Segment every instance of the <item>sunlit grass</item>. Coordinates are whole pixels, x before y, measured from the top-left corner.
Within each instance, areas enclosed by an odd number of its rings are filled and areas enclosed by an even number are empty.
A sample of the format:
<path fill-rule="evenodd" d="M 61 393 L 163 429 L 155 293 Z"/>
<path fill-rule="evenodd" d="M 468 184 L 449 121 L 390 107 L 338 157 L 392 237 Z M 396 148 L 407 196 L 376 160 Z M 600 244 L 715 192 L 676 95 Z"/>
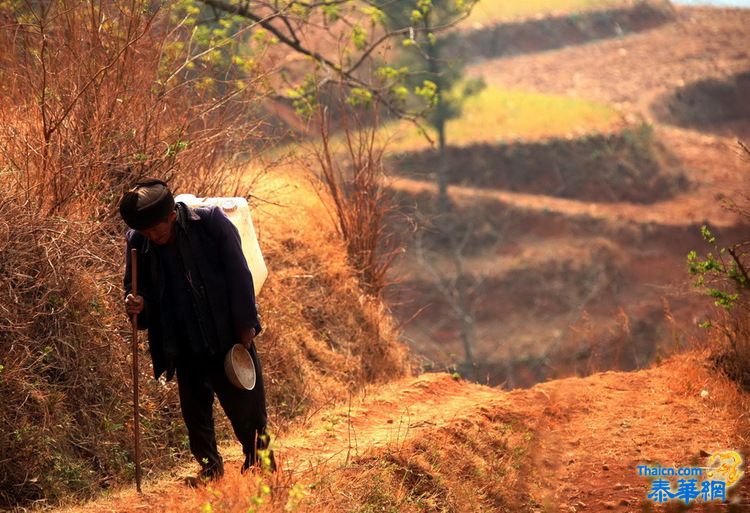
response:
<path fill-rule="evenodd" d="M 535 141 L 553 138 L 579 137 L 592 134 L 612 131 L 624 125 L 622 117 L 618 111 L 608 105 L 578 98 L 516 90 L 503 89 L 495 86 L 488 86 L 477 95 L 468 99 L 464 107 L 461 117 L 448 121 L 446 132 L 448 146 L 466 146 L 479 143 L 498 143 L 520 141 Z M 378 131 L 378 139 L 387 146 L 387 153 L 395 153 L 421 150 L 430 147 L 430 141 L 414 123 L 402 119 L 383 124 Z M 307 151 L 308 147 L 301 148 L 295 145 L 281 147 L 278 151 L 285 154 L 291 153 L 296 154 Z M 342 134 L 333 134 L 331 142 L 337 152 L 343 148 L 344 142 Z M 423 124 L 430 139 L 436 143 L 438 134 L 430 127 Z"/>
<path fill-rule="evenodd" d="M 530 0 L 518 1 L 496 0 L 480 0 L 474 7 L 470 16 L 462 24 L 468 28 L 477 23 L 484 25 L 505 21 L 532 18 L 537 16 L 556 15 L 562 15 L 591 10 L 603 9 L 614 6 L 626 4 L 627 0 Z"/>
<path fill-rule="evenodd" d="M 447 141 L 449 145 L 462 146 L 479 143 L 507 142 L 517 140 L 537 140 L 552 137 L 580 136 L 586 134 L 609 131 L 622 123 L 620 114 L 610 106 L 582 99 L 514 90 L 508 90 L 490 86 L 467 101 L 462 116 L 447 123 Z M 401 121 L 385 125 L 381 130 L 389 140 L 388 149 L 393 152 L 417 150 L 429 146 L 429 142 L 412 123 Z M 437 137 L 433 130 L 427 130 L 434 141 Z"/>

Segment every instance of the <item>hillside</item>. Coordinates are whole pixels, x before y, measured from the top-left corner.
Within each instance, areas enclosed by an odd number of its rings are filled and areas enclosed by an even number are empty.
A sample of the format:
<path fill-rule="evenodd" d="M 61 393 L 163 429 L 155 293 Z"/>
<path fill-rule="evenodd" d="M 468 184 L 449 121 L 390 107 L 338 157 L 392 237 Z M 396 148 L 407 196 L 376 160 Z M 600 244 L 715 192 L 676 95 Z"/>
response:
<path fill-rule="evenodd" d="M 390 164 L 395 172 L 390 186 L 400 207 L 422 222 L 395 274 L 402 280 L 388 297 L 425 369 L 457 369 L 479 381 L 525 387 L 546 379 L 602 369 L 636 369 L 697 334 L 695 324 L 708 315 L 704 300 L 687 284 L 684 261 L 689 250 L 706 248 L 699 229 L 705 223 L 728 240 L 739 240 L 748 227 L 722 203 L 746 187 L 747 164 L 735 142 L 747 138 L 750 122 L 746 105 L 750 11 L 746 10 L 674 7 L 653 2 L 605 7 L 572 15 L 542 14 L 466 28 L 468 75 L 485 80 L 487 88 L 448 129 L 446 156 L 453 214 L 440 216 L 435 208 L 435 170 L 441 163 L 436 150 L 415 142 L 409 131 L 396 141 Z"/>
<path fill-rule="evenodd" d="M 271 487 L 268 493 L 258 492 L 253 478 L 239 478 L 239 448 L 231 447 L 234 458 L 226 477 L 208 490 L 189 490 L 179 482 L 179 475 L 191 472 L 188 467 L 168 478 L 147 482 L 142 497 L 129 488 L 81 507 L 58 510 L 63 513 L 152 511 L 157 512 L 206 511 L 245 512 L 257 495 L 265 500 L 259 511 L 277 511 L 294 502 L 293 511 L 493 511 L 500 512 L 649 511 L 646 499 L 650 482 L 636 473 L 637 464 L 660 464 L 664 466 L 703 465 L 701 453 L 745 446 L 745 433 L 737 407 L 749 398 L 706 368 L 705 355 L 690 353 L 671 358 L 660 365 L 637 372 L 604 372 L 585 377 L 550 381 L 525 390 L 501 391 L 438 373 L 403 379 L 352 396 L 346 403 L 322 409 L 310 417 L 295 422 L 277 438 L 276 452 L 283 465 L 283 472 L 260 478 Z M 750 504 L 746 485 L 730 494 L 730 506 L 712 511 L 744 511 Z"/>
<path fill-rule="evenodd" d="M 187 489 L 182 479 L 194 474 L 174 383 L 152 380 L 144 339 L 141 363 L 145 494 L 134 492 L 127 319 L 121 313 L 122 225 L 106 213 L 132 172 L 113 168 L 122 134 L 151 133 L 134 108 L 122 107 L 117 87 L 98 87 L 91 113 L 109 112 L 112 135 L 88 147 L 88 109 L 71 110 L 73 121 L 59 124 L 82 141 L 71 154 L 64 135 L 57 135 L 59 167 L 48 166 L 45 152 L 30 153 L 19 141 L 15 155 L 41 159 L 42 179 L 64 182 L 54 193 L 77 208 L 74 214 L 42 215 L 27 206 L 30 188 L 7 167 L 12 200 L 0 202 L 0 308 L 4 311 L 0 333 L 0 469 L 0 504 L 61 513 L 108 512 L 471 512 L 542 513 L 683 511 L 678 505 L 657 506 L 646 500 L 652 482 L 636 473 L 637 465 L 704 466 L 707 455 L 722 450 L 748 451 L 750 397 L 716 371 L 710 351 L 695 347 L 712 304 L 687 281 L 686 252 L 706 249 L 700 229 L 706 223 L 726 241 L 747 239 L 747 220 L 721 203 L 746 189 L 748 161 L 736 153 L 736 140 L 749 136 L 750 11 L 672 7 L 668 2 L 619 0 L 537 1 L 505 10 L 503 0 L 488 1 L 462 29 L 456 52 L 475 49 L 467 71 L 488 84 L 448 126 L 448 147 L 442 160 L 412 125 L 392 119 L 381 129 L 396 136 L 387 152 L 387 190 L 399 212 L 387 220 L 405 245 L 383 302 L 364 293 L 318 185 L 300 163 L 271 164 L 247 151 L 255 129 L 241 124 L 210 136 L 204 146 L 183 141 L 181 92 L 143 104 L 152 112 L 169 112 L 175 125 L 153 143 L 155 161 L 169 170 L 179 155 L 174 191 L 224 195 L 236 178 L 235 194 L 247 194 L 270 276 L 259 299 L 264 330 L 257 343 L 264 367 L 273 444 L 280 472 L 239 476 L 241 455 L 222 412 L 217 415 L 228 475 L 206 489 Z M 690 511 L 750 511 L 750 486 L 746 478 L 731 490 L 728 503 L 697 504 Z M 36 92 L 0 106 L 21 133 L 38 109 Z M 448 213 L 436 209 L 435 169 L 444 163 L 449 170 Z M 103 148 L 114 149 L 93 163 L 80 197 L 75 174 L 63 175 Z M 146 37 L 131 52 L 161 62 L 159 48 Z M 214 111 L 215 120 L 250 119 L 252 111 Z M 118 55 L 116 33 L 100 48 Z M 121 90 L 149 91 L 146 78 Z M 223 136 L 238 133 L 247 137 L 224 147 Z M 230 164 L 218 163 L 223 154 L 242 155 Z M 126 155 L 146 159 L 136 143 Z M 64 28 L 50 34 L 65 46 Z M 97 198 L 98 218 L 85 208 Z M 132 130 L 111 121 L 126 117 Z M 0 87 L 12 99 L 15 84 Z M 103 78 L 131 76 L 126 70 Z M 247 106 L 259 100 L 248 91 Z"/>

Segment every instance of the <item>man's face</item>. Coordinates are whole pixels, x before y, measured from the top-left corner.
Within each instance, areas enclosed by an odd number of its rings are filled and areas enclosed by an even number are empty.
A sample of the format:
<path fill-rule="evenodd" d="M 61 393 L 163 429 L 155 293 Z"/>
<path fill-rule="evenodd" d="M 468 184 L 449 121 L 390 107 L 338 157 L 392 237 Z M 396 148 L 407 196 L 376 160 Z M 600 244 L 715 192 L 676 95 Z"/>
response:
<path fill-rule="evenodd" d="M 150 241 L 158 245 L 166 244 L 172 237 L 173 229 L 176 218 L 176 213 L 173 211 L 168 214 L 166 219 L 151 227 L 146 229 L 140 230 Z"/>

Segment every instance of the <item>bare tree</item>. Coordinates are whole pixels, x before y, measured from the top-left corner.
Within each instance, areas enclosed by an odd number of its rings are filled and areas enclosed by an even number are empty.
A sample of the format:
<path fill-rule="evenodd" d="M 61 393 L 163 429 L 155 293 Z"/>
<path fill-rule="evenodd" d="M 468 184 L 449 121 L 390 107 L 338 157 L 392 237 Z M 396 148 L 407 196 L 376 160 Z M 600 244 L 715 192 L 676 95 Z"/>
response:
<path fill-rule="evenodd" d="M 420 268 L 424 269 L 430 278 L 431 295 L 448 310 L 448 322 L 453 323 L 456 327 L 463 351 L 463 359 L 459 366 L 461 373 L 479 379 L 476 353 L 479 342 L 478 327 L 478 311 L 487 300 L 487 295 L 492 292 L 489 277 L 490 270 L 478 269 L 468 262 L 469 255 L 478 248 L 479 229 L 475 223 L 475 219 L 482 219 L 481 214 L 455 211 L 434 217 L 417 212 L 416 217 L 418 228 L 415 234 L 414 246 L 415 258 Z M 481 254 L 492 254 L 504 241 L 505 225 L 501 222 L 492 228 L 489 234 L 484 226 Z"/>

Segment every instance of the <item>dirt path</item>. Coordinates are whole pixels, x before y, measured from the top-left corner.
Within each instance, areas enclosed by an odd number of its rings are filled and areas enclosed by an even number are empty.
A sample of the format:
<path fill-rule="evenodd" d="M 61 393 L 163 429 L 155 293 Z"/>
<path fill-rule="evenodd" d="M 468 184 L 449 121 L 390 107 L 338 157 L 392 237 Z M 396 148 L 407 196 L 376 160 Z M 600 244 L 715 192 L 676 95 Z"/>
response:
<path fill-rule="evenodd" d="M 397 448 L 428 433 L 490 411 L 522 419 L 534 431 L 535 449 L 529 456 L 528 492 L 537 504 L 547 504 L 551 511 L 639 511 L 650 485 L 647 480 L 636 475 L 636 464 L 650 462 L 670 466 L 703 464 L 699 452 L 738 448 L 736 398 L 728 384 L 712 380 L 697 355 L 681 355 L 658 367 L 632 373 L 606 372 L 588 377 L 550 381 L 526 390 L 503 391 L 454 379 L 448 374 L 428 374 L 391 383 L 370 394 L 364 393 L 347 404 L 321 411 L 297 425 L 277 441 L 276 453 L 289 475 L 298 475 L 320 466 L 334 470 L 364 452 L 371 454 L 379 448 Z M 189 490 L 172 478 L 146 483 L 144 495 L 139 497 L 130 489 L 70 510 L 66 512 L 191 511 L 204 500 L 205 492 Z M 228 477 L 219 482 L 212 493 L 217 496 L 238 493 L 238 452 L 235 446 L 229 450 Z M 538 511 L 530 505 L 528 511 Z"/>
<path fill-rule="evenodd" d="M 434 429 L 448 424 L 459 418 L 469 418 L 479 408 L 509 403 L 507 396 L 491 388 L 466 382 L 458 382 L 446 374 L 424 374 L 419 377 L 398 381 L 384 386 L 372 397 L 365 395 L 355 400 L 352 404 L 321 412 L 299 426 L 277 445 L 279 452 L 284 453 L 294 469 L 322 463 L 331 464 L 341 463 L 373 448 L 402 444 L 408 440 L 418 438 L 424 429 Z"/>
<path fill-rule="evenodd" d="M 701 451 L 709 452 L 737 447 L 738 440 L 734 431 L 738 413 L 730 403 L 725 384 L 713 382 L 700 361 L 691 357 L 680 357 L 666 365 L 634 373 L 606 372 L 583 379 L 574 378 L 539 384 L 530 391 L 541 401 L 532 407 L 530 414 L 542 411 L 544 418 L 539 431 L 545 434 L 540 441 L 535 468 L 546 469 L 540 475 L 538 495 L 541 502 L 550 502 L 559 506 L 558 511 L 640 511 L 650 486 L 649 481 L 637 475 L 635 466 L 646 463 L 677 467 L 706 464 Z M 705 390 L 708 395 L 702 399 L 701 392 Z"/>
<path fill-rule="evenodd" d="M 313 470 L 317 467 L 334 468 L 363 453 L 379 447 L 399 445 L 409 440 L 416 439 L 426 430 L 440 428 L 460 418 L 471 418 L 477 410 L 502 404 L 510 407 L 508 395 L 491 388 L 454 379 L 448 374 L 425 374 L 419 377 L 405 379 L 379 386 L 376 393 L 374 387 L 353 398 L 350 403 L 322 410 L 294 425 L 292 429 L 274 442 L 277 459 L 285 470 L 297 474 Z M 117 492 L 110 498 L 95 501 L 83 506 L 60 510 L 68 513 L 81 512 L 166 511 L 163 507 L 166 499 L 179 495 L 193 497 L 195 493 L 181 484 L 182 477 L 191 475 L 196 470 L 191 466 L 177 471 L 174 475 L 155 482 L 147 482 L 144 487 L 144 494 L 139 497 L 130 489 Z M 227 462 L 226 469 L 228 476 L 238 473 L 241 453 L 239 447 L 234 444 L 221 449 Z"/>

